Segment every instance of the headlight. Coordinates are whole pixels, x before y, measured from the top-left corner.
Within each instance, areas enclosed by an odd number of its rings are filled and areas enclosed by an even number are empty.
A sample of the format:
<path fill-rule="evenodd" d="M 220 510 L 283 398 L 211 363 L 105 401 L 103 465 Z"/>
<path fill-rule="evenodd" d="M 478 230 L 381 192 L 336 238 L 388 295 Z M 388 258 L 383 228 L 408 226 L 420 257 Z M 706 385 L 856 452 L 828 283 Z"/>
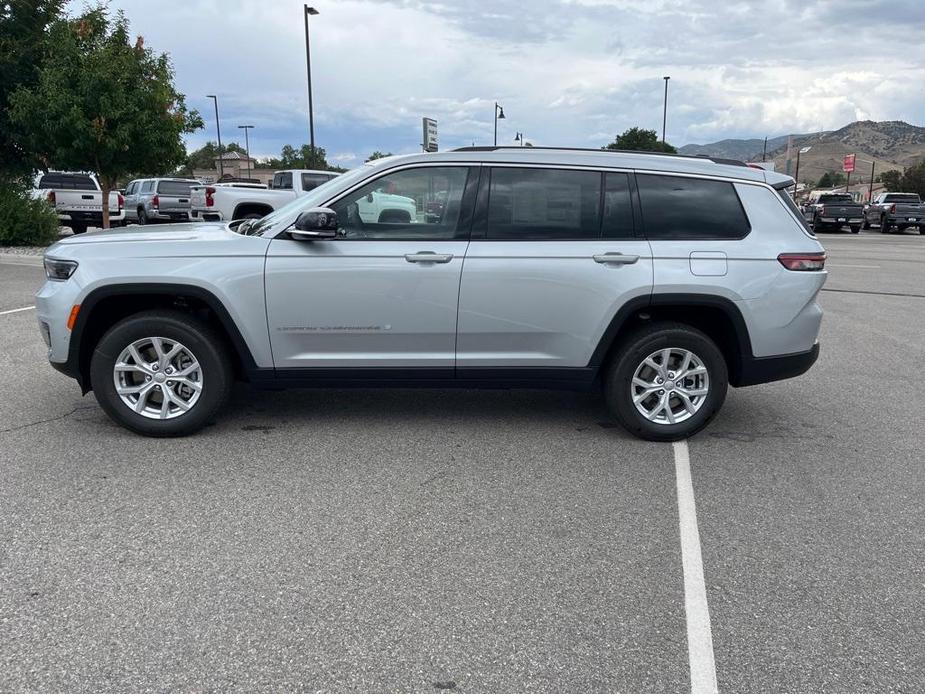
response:
<path fill-rule="evenodd" d="M 51 280 L 63 281 L 69 279 L 77 269 L 78 265 L 77 261 L 67 260 L 63 260 L 45 257 L 44 260 L 44 266 L 47 278 Z"/>

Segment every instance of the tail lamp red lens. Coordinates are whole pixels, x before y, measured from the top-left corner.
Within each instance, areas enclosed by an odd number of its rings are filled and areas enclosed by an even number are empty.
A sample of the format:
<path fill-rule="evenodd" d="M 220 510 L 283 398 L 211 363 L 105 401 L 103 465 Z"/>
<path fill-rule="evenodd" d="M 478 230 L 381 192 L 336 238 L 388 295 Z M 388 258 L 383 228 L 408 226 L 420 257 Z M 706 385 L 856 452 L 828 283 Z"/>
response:
<path fill-rule="evenodd" d="M 778 256 L 778 261 L 787 269 L 793 271 L 820 271 L 824 269 L 826 257 L 825 251 L 815 253 L 783 253 Z"/>
<path fill-rule="evenodd" d="M 214 200 L 213 196 L 215 192 L 215 187 L 205 187 L 205 198 L 207 207 L 214 207 Z"/>

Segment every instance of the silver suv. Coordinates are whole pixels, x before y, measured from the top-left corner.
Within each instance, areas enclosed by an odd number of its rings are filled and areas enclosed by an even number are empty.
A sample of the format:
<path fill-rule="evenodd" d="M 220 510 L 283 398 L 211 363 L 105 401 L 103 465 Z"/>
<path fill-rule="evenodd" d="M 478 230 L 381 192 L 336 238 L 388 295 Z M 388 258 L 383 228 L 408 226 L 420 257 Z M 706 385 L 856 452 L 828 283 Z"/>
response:
<path fill-rule="evenodd" d="M 337 385 L 603 389 L 614 417 L 630 432 L 649 440 L 681 440 L 705 426 L 721 407 L 729 384 L 740 387 L 801 375 L 816 361 L 822 312 L 816 300 L 825 279 L 825 255 L 785 190 L 792 178 L 728 161 L 667 155 L 566 149 L 497 147 L 378 159 L 332 180 L 261 219 L 230 223 L 179 224 L 156 231 L 109 231 L 61 240 L 45 253 L 47 280 L 37 295 L 38 318 L 52 365 L 77 380 L 116 422 L 152 437 L 182 435 L 201 429 L 222 407 L 236 378 L 264 387 Z M 383 194 L 409 200 L 408 216 L 375 220 L 361 210 Z"/>
<path fill-rule="evenodd" d="M 126 222 L 135 222 L 142 225 L 160 221 L 191 221 L 191 187 L 199 185 L 198 180 L 178 178 L 133 179 L 127 186 L 124 193 Z"/>

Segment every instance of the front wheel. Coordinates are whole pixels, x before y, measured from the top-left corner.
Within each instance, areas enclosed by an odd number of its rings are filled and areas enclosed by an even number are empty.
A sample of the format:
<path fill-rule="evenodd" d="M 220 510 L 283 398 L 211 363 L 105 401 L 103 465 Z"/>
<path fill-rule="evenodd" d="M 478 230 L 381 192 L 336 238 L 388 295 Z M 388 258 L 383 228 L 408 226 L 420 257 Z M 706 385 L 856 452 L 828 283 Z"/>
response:
<path fill-rule="evenodd" d="M 850 228 L 851 233 L 854 234 L 859 234 L 861 227 L 860 225 L 852 225 Z"/>
<path fill-rule="evenodd" d="M 605 396 L 612 413 L 621 425 L 631 433 L 643 439 L 655 441 L 673 441 L 687 438 L 706 426 L 723 405 L 728 385 L 728 372 L 724 357 L 714 342 L 702 332 L 684 324 L 655 323 L 629 336 L 613 359 L 604 384 Z"/>
<path fill-rule="evenodd" d="M 881 233 L 892 233 L 892 229 L 890 228 L 889 221 L 885 218 L 881 218 L 880 229 Z"/>
<path fill-rule="evenodd" d="M 158 437 L 182 436 L 196 432 L 210 421 L 228 398 L 232 383 L 232 370 L 223 340 L 207 325 L 177 311 L 149 311 L 130 316 L 118 323 L 105 334 L 95 348 L 91 360 L 91 384 L 100 406 L 114 421 L 137 433 Z"/>

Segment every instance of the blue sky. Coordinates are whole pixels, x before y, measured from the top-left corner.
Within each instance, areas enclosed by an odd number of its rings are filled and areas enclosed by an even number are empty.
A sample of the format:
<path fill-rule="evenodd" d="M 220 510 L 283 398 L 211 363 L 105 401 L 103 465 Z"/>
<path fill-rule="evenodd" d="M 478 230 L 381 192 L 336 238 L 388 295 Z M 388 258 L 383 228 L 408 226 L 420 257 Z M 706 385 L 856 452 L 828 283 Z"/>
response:
<path fill-rule="evenodd" d="M 925 90 L 921 90 L 925 47 L 925 0 L 760 1 L 666 0 L 312 0 L 320 15 L 311 18 L 316 143 L 327 150 L 329 160 L 350 168 L 374 150 L 407 152 L 419 150 L 422 115 L 438 119 L 441 149 L 492 142 L 493 102 L 501 102 L 508 118 L 499 122 L 499 143 L 512 144 L 517 130 L 538 145 L 601 146 L 632 125 L 661 130 L 664 75 L 670 75 L 667 139 L 677 145 L 736 137 L 759 137 L 840 127 L 856 119 L 925 121 Z M 243 138 L 236 125 L 251 124 L 251 153 L 258 156 L 276 155 L 283 145 L 308 142 L 308 127 L 302 3 L 291 0 L 110 0 L 111 9 L 124 9 L 134 33 L 145 36 L 146 46 L 171 55 L 179 89 L 206 120 L 206 129 L 187 138 L 191 149 L 216 136 L 210 92 L 219 95 L 223 141 Z"/>

